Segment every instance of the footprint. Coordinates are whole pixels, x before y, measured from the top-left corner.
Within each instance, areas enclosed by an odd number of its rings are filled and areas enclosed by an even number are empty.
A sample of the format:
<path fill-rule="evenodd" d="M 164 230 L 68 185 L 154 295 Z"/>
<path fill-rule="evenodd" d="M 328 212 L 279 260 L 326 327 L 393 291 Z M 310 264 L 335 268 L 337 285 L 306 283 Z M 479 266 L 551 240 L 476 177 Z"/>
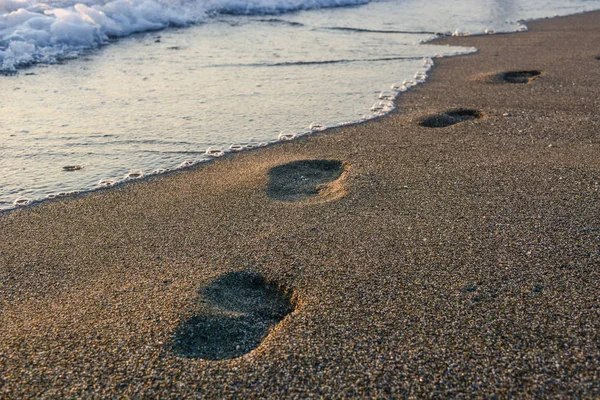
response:
<path fill-rule="evenodd" d="M 536 70 L 529 70 L 527 71 L 511 71 L 502 73 L 498 75 L 498 80 L 509 83 L 528 83 L 532 81 L 542 73 Z"/>
<path fill-rule="evenodd" d="M 265 339 L 272 327 L 276 325 L 288 314 L 294 310 L 290 294 L 275 284 L 267 282 L 261 275 L 252 272 L 240 271 L 222 275 L 202 290 L 201 301 L 204 305 L 202 312 L 181 323 L 176 330 L 172 342 L 172 349 L 176 355 L 186 358 L 200 358 L 208 360 L 220 360 L 236 358 L 245 355 L 259 346 Z"/>
<path fill-rule="evenodd" d="M 340 182 L 347 167 L 341 161 L 335 160 L 301 160 L 292 162 L 272 168 L 269 172 L 269 181 L 267 189 L 267 193 L 272 199 L 290 202 L 296 202 L 308 199 L 314 197 L 319 201 L 327 201 L 343 196 L 344 192 Z"/>
<path fill-rule="evenodd" d="M 479 111 L 471 109 L 456 109 L 433 115 L 428 116 L 423 118 L 419 121 L 419 125 L 430 128 L 438 128 L 447 127 L 464 121 L 481 118 L 483 116 Z"/>
<path fill-rule="evenodd" d="M 519 71 L 512 71 L 498 72 L 478 74 L 473 76 L 472 80 L 490 84 L 499 84 L 512 83 L 519 84 L 517 83 L 526 84 L 531 82 L 543 73 L 538 70 L 521 70 Z"/>

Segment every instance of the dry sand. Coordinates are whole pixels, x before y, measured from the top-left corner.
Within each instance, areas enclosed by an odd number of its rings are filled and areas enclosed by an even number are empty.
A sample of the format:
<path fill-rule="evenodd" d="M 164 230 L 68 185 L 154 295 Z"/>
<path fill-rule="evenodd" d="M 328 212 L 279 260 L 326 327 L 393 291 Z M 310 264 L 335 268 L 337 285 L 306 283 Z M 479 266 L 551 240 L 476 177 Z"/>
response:
<path fill-rule="evenodd" d="M 530 23 L 529 33 L 445 39 L 441 43 L 475 46 L 481 50 L 475 55 L 438 60 L 428 83 L 400 97 L 398 112 L 375 121 L 224 158 L 200 168 L 71 199 L 47 203 L 0 216 L 0 397 L 348 397 L 561 396 L 600 397 L 600 59 L 600 12 Z M 458 109 L 463 111 L 436 116 L 435 121 L 463 121 L 447 127 L 430 128 L 417 124 L 436 114 Z M 298 191 L 285 196 L 286 175 L 302 184 Z M 542 74 L 508 75 L 509 79 L 526 83 L 502 83 L 506 71 L 538 71 Z M 298 160 L 336 160 L 341 163 L 302 163 L 271 170 Z"/>

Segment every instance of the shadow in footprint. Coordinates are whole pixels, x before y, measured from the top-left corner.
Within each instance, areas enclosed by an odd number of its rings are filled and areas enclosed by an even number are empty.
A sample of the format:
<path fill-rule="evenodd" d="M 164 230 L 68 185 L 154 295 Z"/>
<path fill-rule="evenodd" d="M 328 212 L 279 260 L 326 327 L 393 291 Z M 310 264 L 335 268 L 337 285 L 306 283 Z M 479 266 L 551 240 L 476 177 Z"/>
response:
<path fill-rule="evenodd" d="M 481 114 L 479 111 L 471 109 L 459 109 L 455 110 L 452 110 L 437 114 L 425 117 L 419 121 L 419 125 L 430 128 L 439 128 L 451 126 L 464 121 L 481 118 Z"/>
<path fill-rule="evenodd" d="M 504 82 L 511 83 L 528 83 L 535 79 L 535 78 L 541 74 L 541 72 L 536 70 L 530 70 L 528 71 L 512 71 L 506 72 L 499 74 L 499 79 Z"/>
<path fill-rule="evenodd" d="M 179 325 L 174 334 L 172 348 L 176 355 L 187 358 L 200 358 L 210 360 L 219 360 L 236 358 L 248 353 L 258 347 L 269 333 L 270 329 L 276 325 L 288 314 L 294 310 L 290 295 L 275 284 L 267 282 L 261 275 L 251 272 L 240 271 L 226 274 L 218 278 L 202 290 L 201 299 L 205 306 L 203 312 L 193 316 Z"/>
<path fill-rule="evenodd" d="M 300 201 L 321 194 L 324 200 L 338 197 L 342 194 L 340 187 L 332 184 L 342 176 L 344 171 L 344 167 L 343 163 L 337 160 L 300 160 L 272 168 L 269 172 L 269 183 L 267 189 L 267 193 L 272 199 L 291 202 Z"/>

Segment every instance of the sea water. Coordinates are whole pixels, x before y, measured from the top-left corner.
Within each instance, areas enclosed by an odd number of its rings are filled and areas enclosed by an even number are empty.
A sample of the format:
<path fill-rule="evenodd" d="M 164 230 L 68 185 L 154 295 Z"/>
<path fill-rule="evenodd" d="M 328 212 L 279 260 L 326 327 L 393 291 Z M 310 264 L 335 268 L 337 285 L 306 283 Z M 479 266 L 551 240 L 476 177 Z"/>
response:
<path fill-rule="evenodd" d="M 523 20 L 600 9 L 600 0 L 187 0 L 96 0 L 74 1 L 0 0 L 0 211 L 22 206 L 39 200 L 97 188 L 202 162 L 230 152 L 246 150 L 338 125 L 373 118 L 391 111 L 395 96 L 424 81 L 436 58 L 467 53 L 476 49 L 422 44 L 438 35 L 463 35 L 524 30 Z"/>

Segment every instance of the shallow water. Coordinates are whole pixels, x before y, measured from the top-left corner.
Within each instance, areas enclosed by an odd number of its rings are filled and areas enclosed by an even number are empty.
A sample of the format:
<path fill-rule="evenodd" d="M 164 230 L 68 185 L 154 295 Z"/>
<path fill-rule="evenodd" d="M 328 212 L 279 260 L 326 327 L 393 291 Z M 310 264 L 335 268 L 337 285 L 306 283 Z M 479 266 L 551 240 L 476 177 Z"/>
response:
<path fill-rule="evenodd" d="M 387 102 L 399 92 L 380 93 L 408 79 L 424 78 L 430 65 L 429 57 L 460 54 L 474 49 L 419 44 L 439 32 L 460 34 L 519 30 L 524 28 L 517 20 L 600 8 L 600 1 L 459 1 L 455 2 L 390 0 L 374 2 L 360 6 L 313 10 L 277 15 L 257 15 L 241 16 L 197 14 L 201 24 L 136 34 L 100 47 L 93 43 L 84 51 L 80 42 L 70 50 L 78 57 L 59 64 L 35 64 L 12 75 L 0 76 L 0 210 L 61 193 L 92 189 L 126 179 L 132 171 L 136 177 L 209 159 L 224 152 L 257 146 L 310 131 L 311 124 L 318 129 L 372 117 L 390 111 Z M 4 48 L 9 49 L 6 22 L 0 28 Z M 279 11 L 283 11 L 303 3 L 286 2 Z M 64 171 L 65 166 L 82 166 L 80 170 Z M 73 22 L 75 34 L 82 28 Z M 2 65 L 11 64 L 5 54 Z M 248 15 L 258 12 L 249 8 Z"/>

